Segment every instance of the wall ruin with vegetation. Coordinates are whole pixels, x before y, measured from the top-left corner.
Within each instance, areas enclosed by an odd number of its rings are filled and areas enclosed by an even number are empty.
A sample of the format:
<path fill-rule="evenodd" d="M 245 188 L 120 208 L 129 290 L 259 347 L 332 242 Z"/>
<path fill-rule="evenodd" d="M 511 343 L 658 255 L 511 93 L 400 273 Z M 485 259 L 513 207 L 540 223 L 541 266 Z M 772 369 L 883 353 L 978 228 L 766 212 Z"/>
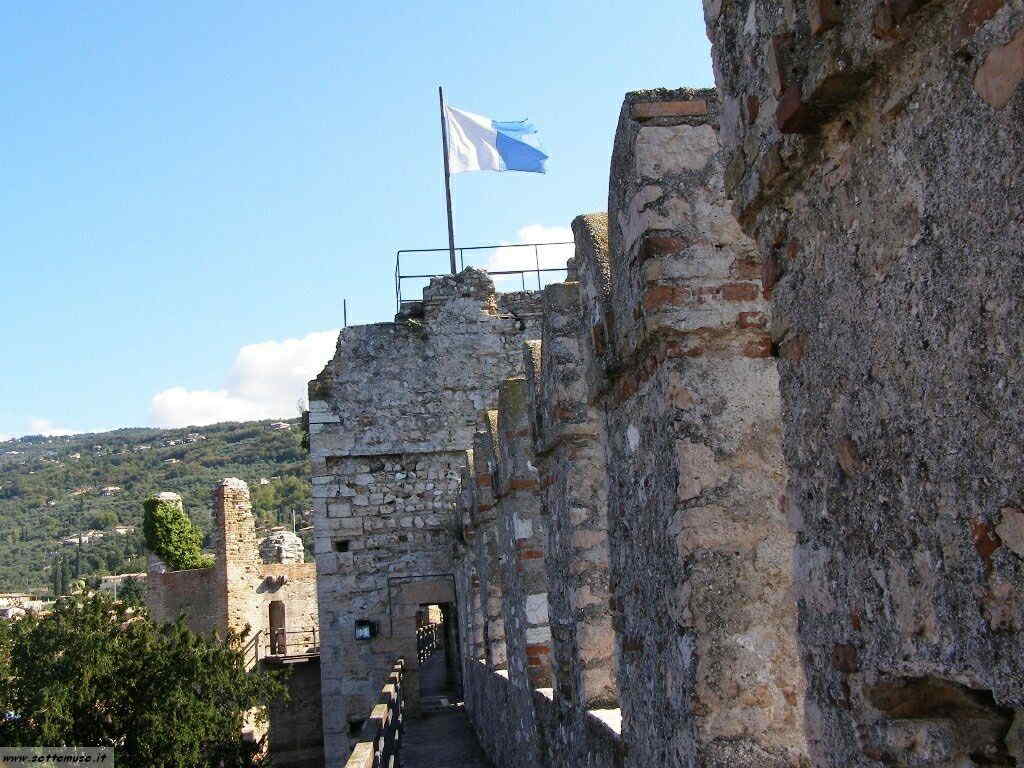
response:
<path fill-rule="evenodd" d="M 244 481 L 228 477 L 214 488 L 215 553 L 212 567 L 172 571 L 158 558 L 150 553 L 147 580 L 146 603 L 155 622 L 172 622 L 182 617 L 192 631 L 204 635 L 247 632 L 243 649 L 247 665 L 277 662 L 282 656 L 303 657 L 290 665 L 297 671 L 287 679 L 290 702 L 277 702 L 270 712 L 269 748 L 275 765 L 296 768 L 315 768 L 322 765 L 323 744 L 320 703 L 318 649 L 319 637 L 315 563 L 293 562 L 301 557 L 301 540 L 291 532 L 280 532 L 275 538 L 286 545 L 272 549 L 288 562 L 265 562 L 261 560 L 249 489 Z M 163 502 L 182 505 L 178 494 L 160 493 Z M 267 729 L 253 727 L 251 736 L 261 738 Z M 272 622 L 272 615 L 278 617 L 279 625 Z"/>

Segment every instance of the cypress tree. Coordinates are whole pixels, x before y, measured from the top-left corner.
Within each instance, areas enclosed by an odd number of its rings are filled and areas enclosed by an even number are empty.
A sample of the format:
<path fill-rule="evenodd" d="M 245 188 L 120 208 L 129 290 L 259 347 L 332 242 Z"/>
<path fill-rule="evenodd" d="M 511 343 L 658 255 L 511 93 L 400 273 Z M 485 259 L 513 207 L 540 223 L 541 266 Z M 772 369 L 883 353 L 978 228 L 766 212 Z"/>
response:
<path fill-rule="evenodd" d="M 60 590 L 60 595 L 65 595 L 68 593 L 71 579 L 70 570 L 70 566 L 66 557 L 62 556 L 61 561 Z"/>
<path fill-rule="evenodd" d="M 63 567 L 63 561 L 62 556 L 54 559 L 51 576 L 51 586 L 53 591 L 54 597 L 58 597 L 62 594 L 61 591 Z"/>

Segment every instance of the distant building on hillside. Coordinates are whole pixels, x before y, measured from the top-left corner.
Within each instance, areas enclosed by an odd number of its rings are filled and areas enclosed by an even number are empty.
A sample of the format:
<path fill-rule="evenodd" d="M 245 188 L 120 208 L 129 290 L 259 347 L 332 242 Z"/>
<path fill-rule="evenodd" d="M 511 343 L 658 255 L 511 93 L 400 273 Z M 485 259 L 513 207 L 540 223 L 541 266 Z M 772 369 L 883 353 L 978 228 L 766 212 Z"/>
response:
<path fill-rule="evenodd" d="M 122 488 L 118 486 L 107 486 L 100 489 L 100 494 L 103 496 L 112 496 L 120 492 Z"/>
<path fill-rule="evenodd" d="M 273 422 L 268 426 L 268 430 L 276 431 L 291 430 L 291 425 L 286 422 Z"/>
<path fill-rule="evenodd" d="M 105 533 L 102 531 L 91 529 L 61 539 L 61 543 L 67 546 L 76 546 L 80 542 L 84 545 L 103 538 Z"/>
<path fill-rule="evenodd" d="M 142 572 L 136 573 L 128 573 L 102 577 L 99 586 L 100 591 L 116 595 L 124 586 L 125 582 L 129 580 L 138 581 L 144 586 L 147 578 L 147 573 Z"/>
<path fill-rule="evenodd" d="M 0 619 L 9 619 L 21 616 L 30 611 L 38 611 L 43 608 L 45 602 L 28 593 L 0 593 Z"/>

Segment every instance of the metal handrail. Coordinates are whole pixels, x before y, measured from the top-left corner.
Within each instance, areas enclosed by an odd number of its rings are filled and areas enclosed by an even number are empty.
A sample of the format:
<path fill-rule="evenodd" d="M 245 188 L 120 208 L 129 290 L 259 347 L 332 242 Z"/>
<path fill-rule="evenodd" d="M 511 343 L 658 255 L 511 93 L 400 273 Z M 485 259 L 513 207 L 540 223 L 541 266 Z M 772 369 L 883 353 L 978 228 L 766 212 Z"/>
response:
<path fill-rule="evenodd" d="M 422 664 L 442 645 L 442 623 L 430 623 L 417 628 L 416 634 L 417 638 L 417 653 L 418 663 Z"/>
<path fill-rule="evenodd" d="M 539 249 L 544 247 L 573 245 L 573 241 L 560 241 L 562 242 L 507 244 L 458 247 L 459 269 L 465 269 L 465 253 L 484 250 L 495 250 L 501 248 L 533 248 L 535 268 L 494 271 L 488 270 L 488 274 L 500 276 L 511 275 L 520 275 L 522 290 L 526 292 L 525 281 L 525 274 L 537 274 L 537 290 L 541 289 L 541 273 L 554 272 L 567 272 L 566 267 L 550 268 L 541 268 L 539 261 Z M 401 249 L 396 251 L 395 274 L 396 312 L 401 312 L 402 304 L 409 301 L 402 298 L 402 280 L 427 279 L 446 276 L 449 272 L 422 274 L 403 274 L 401 270 L 401 262 L 403 254 L 449 254 L 449 248 L 431 248 L 429 249 Z"/>
<path fill-rule="evenodd" d="M 298 646 L 306 649 L 301 654 L 306 654 L 319 652 L 318 627 L 313 627 L 309 629 L 289 631 L 278 629 L 270 633 L 269 655 L 280 656 L 297 655 L 288 653 L 289 646 Z M 303 641 L 308 638 L 308 642 Z"/>

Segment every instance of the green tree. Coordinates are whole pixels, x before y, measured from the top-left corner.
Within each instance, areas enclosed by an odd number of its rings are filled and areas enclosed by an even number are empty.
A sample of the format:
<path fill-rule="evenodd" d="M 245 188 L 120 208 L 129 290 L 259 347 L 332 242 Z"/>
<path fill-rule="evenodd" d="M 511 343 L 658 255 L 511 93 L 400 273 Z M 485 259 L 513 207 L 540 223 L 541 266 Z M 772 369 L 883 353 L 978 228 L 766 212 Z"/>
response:
<path fill-rule="evenodd" d="M 268 484 L 255 486 L 252 492 L 253 505 L 259 524 L 266 526 L 283 523 L 290 523 L 292 510 L 300 512 L 308 505 L 310 496 L 310 484 L 303 478 L 292 475 L 286 475 L 275 479 Z"/>
<path fill-rule="evenodd" d="M 268 526 L 275 524 L 277 520 L 277 511 L 280 505 L 280 500 L 278 496 L 276 481 L 263 485 L 256 485 L 251 489 L 253 510 L 259 526 Z"/>
<path fill-rule="evenodd" d="M 71 576 L 70 564 L 65 556 L 62 556 L 61 561 L 61 568 L 60 595 L 65 595 L 69 592 L 72 577 Z"/>
<path fill-rule="evenodd" d="M 0 720 L 0 743 L 16 746 L 60 745 L 113 746 L 119 764 L 157 768 L 245 768 L 255 765 L 258 747 L 241 739 L 244 713 L 266 706 L 285 693 L 277 674 L 258 669 L 247 673 L 243 653 L 244 635 L 210 640 L 191 633 L 180 619 L 176 624 L 155 625 L 144 611 L 96 594 L 87 598 L 66 598 L 58 602 L 52 613 L 42 617 L 31 615 L 14 622 L 0 622 L 0 711 L 15 714 Z"/>
<path fill-rule="evenodd" d="M 51 585 L 54 597 L 58 597 L 62 595 L 63 582 L 62 578 L 63 574 L 63 557 L 56 557 L 51 567 Z"/>
<path fill-rule="evenodd" d="M 90 513 L 86 522 L 87 527 L 100 530 L 106 530 L 114 526 L 118 521 L 117 514 L 111 509 L 107 508 L 105 509 L 95 510 Z"/>
<path fill-rule="evenodd" d="M 180 499 L 172 499 L 149 496 L 144 503 L 143 531 L 147 547 L 156 554 L 173 569 L 180 570 L 208 567 L 212 565 L 212 559 L 201 552 L 201 533 L 191 522 L 185 512 Z"/>
<path fill-rule="evenodd" d="M 137 578 L 127 578 L 122 580 L 117 592 L 117 598 L 128 605 L 137 606 L 144 606 L 145 588 L 141 580 Z"/>

